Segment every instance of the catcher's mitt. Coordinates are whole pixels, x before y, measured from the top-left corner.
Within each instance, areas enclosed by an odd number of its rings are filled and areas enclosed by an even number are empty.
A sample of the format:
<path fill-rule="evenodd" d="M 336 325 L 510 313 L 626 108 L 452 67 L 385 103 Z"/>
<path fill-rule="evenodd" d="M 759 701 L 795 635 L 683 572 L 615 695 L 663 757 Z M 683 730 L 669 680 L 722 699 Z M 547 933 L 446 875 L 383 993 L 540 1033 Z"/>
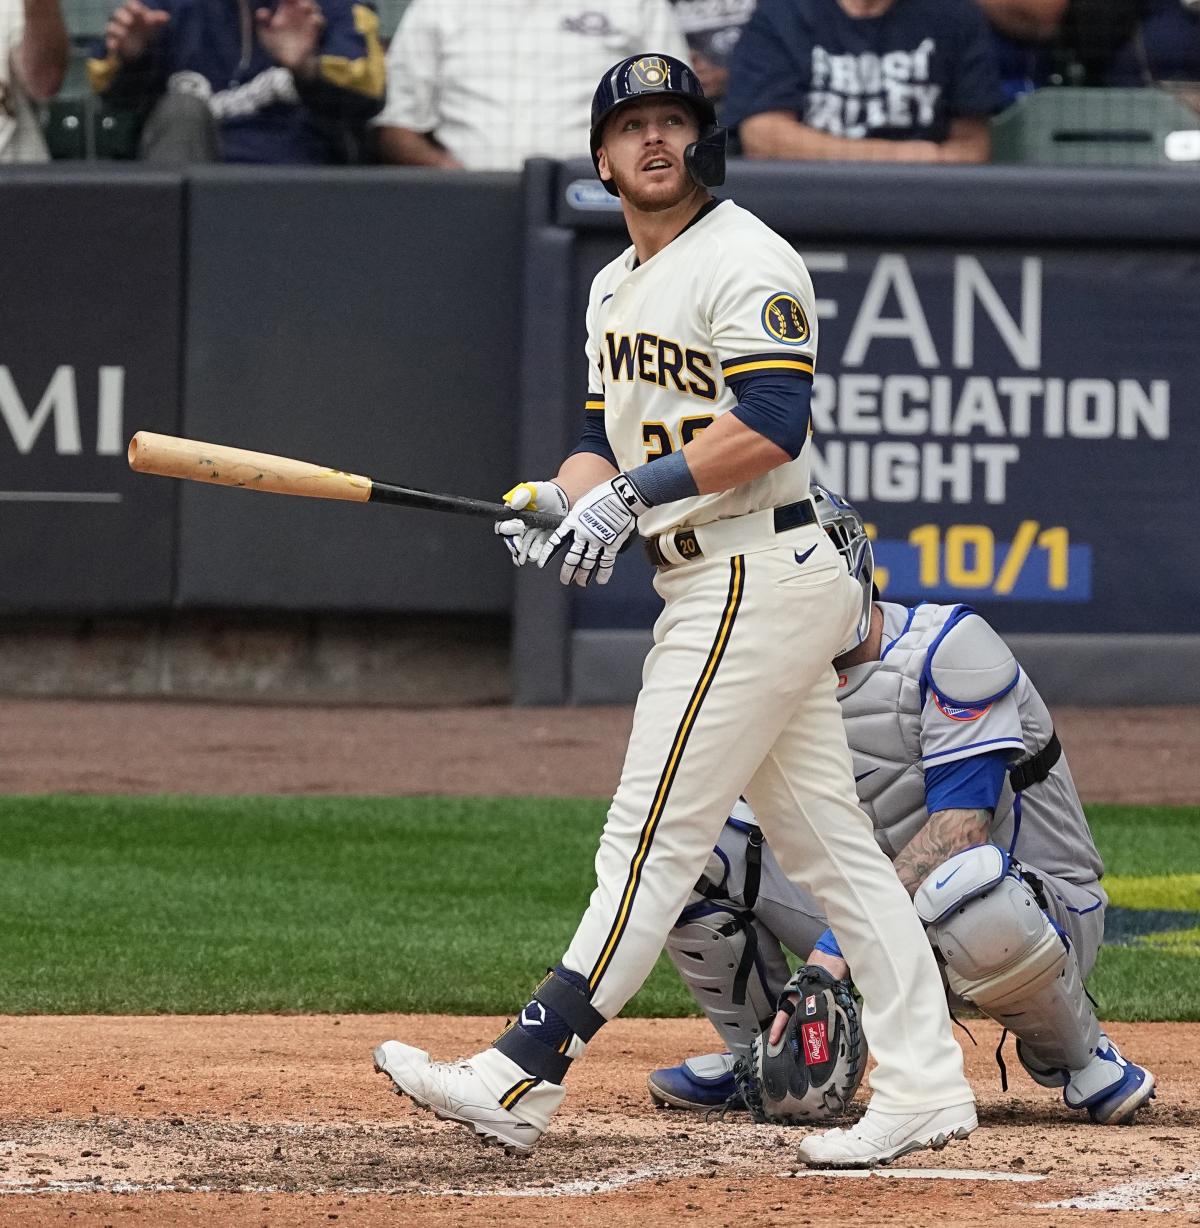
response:
<path fill-rule="evenodd" d="M 861 1032 L 857 1006 L 848 981 L 837 981 L 825 969 L 808 964 L 797 971 L 784 990 L 778 1007 L 791 1015 L 778 1045 L 768 1045 L 766 1033 L 755 1039 L 750 1057 L 739 1059 L 734 1068 L 735 1080 L 754 1121 L 759 1123 L 788 1124 L 828 1120 L 844 1113 L 860 1083 L 867 1063 L 867 1048 Z M 794 1006 L 790 998 L 792 994 L 800 995 Z"/>

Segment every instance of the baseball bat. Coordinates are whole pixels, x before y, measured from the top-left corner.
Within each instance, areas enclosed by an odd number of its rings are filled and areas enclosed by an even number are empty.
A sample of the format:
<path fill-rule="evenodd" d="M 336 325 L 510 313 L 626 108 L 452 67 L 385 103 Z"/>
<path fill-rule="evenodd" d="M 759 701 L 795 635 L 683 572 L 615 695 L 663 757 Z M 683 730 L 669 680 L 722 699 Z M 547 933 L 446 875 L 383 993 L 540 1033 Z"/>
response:
<path fill-rule="evenodd" d="M 137 472 L 275 493 L 358 502 L 377 502 L 489 518 L 494 520 L 518 518 L 533 528 L 554 529 L 562 519 L 554 513 L 514 510 L 504 504 L 457 495 L 429 492 L 325 467 L 296 459 L 146 431 L 138 431 L 128 445 L 128 465 Z"/>

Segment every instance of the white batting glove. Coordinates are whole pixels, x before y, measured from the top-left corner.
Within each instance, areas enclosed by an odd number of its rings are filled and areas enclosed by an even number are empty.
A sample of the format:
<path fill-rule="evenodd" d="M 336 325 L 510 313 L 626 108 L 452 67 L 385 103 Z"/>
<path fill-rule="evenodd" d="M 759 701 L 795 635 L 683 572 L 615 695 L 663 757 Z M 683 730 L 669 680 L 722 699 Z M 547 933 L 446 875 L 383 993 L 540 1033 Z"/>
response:
<path fill-rule="evenodd" d="M 585 587 L 594 577 L 598 584 L 607 584 L 620 549 L 637 530 L 637 520 L 649 507 L 625 473 L 600 484 L 579 498 L 562 523 L 550 536 L 538 562 L 540 569 L 564 543 L 568 547 L 559 575 L 561 583 Z"/>
<path fill-rule="evenodd" d="M 521 519 L 515 518 L 495 523 L 495 532 L 501 536 L 512 557 L 513 564 L 519 567 L 531 560 L 540 565 L 540 557 L 551 534 L 550 530 L 530 527 Z M 503 495 L 503 501 L 515 510 L 541 511 L 565 515 L 568 510 L 568 499 L 562 488 L 552 481 L 523 482 Z"/>

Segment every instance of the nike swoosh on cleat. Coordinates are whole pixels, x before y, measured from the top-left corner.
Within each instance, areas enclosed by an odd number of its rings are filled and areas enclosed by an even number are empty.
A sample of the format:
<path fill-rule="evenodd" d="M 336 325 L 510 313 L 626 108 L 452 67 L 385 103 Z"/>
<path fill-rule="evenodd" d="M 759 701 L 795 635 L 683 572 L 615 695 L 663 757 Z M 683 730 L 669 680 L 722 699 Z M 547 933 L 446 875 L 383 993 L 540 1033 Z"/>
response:
<path fill-rule="evenodd" d="M 858 783 L 875 772 L 880 769 L 876 768 L 869 769 L 869 770 L 860 775 L 855 775 L 855 782 Z"/>
<path fill-rule="evenodd" d="M 806 561 L 809 556 L 815 551 L 816 545 L 812 546 L 803 554 L 797 551 L 794 553 L 795 560 L 799 565 Z"/>
<path fill-rule="evenodd" d="M 939 890 L 955 876 L 962 867 L 960 865 L 944 879 L 935 882 L 935 889 Z"/>

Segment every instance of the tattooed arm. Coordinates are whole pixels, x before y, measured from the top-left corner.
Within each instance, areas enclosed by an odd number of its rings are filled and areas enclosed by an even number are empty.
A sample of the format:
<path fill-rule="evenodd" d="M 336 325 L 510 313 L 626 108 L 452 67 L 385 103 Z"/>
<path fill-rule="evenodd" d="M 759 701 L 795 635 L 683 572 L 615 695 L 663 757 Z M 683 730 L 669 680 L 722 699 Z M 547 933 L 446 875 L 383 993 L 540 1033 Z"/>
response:
<path fill-rule="evenodd" d="M 895 859 L 894 866 L 909 895 L 913 895 L 930 872 L 954 854 L 970 846 L 986 842 L 991 818 L 990 811 L 982 809 L 946 809 L 933 813 L 928 822 L 913 838 Z"/>
<path fill-rule="evenodd" d="M 933 813 L 927 823 L 913 838 L 894 860 L 894 867 L 909 896 L 913 895 L 930 872 L 955 853 L 987 840 L 992 812 L 985 809 L 944 809 Z M 818 947 L 809 953 L 806 963 L 815 964 L 829 971 L 835 978 L 842 979 L 850 974 L 849 966 L 842 955 L 830 955 Z M 777 1043 L 783 1032 L 789 1016 L 782 1010 L 776 1015 L 769 1038 L 771 1043 Z"/>

